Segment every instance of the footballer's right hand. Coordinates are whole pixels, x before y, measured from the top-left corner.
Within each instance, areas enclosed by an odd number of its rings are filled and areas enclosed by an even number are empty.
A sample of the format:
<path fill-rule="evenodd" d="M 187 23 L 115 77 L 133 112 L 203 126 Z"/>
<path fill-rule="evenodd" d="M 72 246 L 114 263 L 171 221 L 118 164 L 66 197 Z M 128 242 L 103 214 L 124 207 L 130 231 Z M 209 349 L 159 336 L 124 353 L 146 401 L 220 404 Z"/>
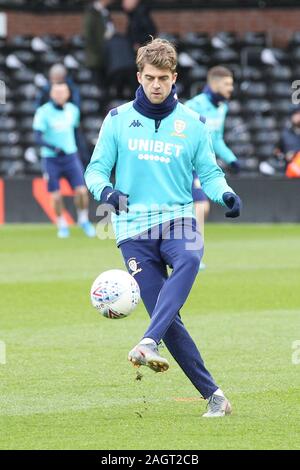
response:
<path fill-rule="evenodd" d="M 115 210 L 116 215 L 119 215 L 121 211 L 128 212 L 129 212 L 128 203 L 128 199 L 129 195 L 122 192 L 118 190 L 115 190 L 110 187 L 105 187 L 102 192 L 101 195 L 101 203 L 108 204 L 112 206 Z"/>

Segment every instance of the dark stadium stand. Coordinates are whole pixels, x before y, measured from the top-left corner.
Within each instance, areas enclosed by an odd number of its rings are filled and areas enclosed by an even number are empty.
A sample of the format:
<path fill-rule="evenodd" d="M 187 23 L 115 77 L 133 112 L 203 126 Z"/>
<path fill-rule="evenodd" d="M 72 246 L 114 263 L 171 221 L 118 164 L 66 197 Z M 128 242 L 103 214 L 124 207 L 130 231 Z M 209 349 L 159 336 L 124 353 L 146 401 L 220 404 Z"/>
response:
<path fill-rule="evenodd" d="M 0 8 L 13 9 L 18 9 L 44 12 L 47 11 L 79 11 L 83 9 L 86 4 L 87 0 L 0 0 Z M 208 3 L 207 0 L 184 0 L 184 9 L 195 8 L 239 8 L 237 9 L 253 7 L 260 8 L 273 7 L 290 7 L 297 6 L 297 0 L 284 0 L 284 6 L 282 0 L 243 0 L 242 2 L 238 0 L 210 0 Z M 183 7 L 182 0 L 149 0 L 153 8 L 158 9 L 177 9 Z M 113 8 L 117 10 L 120 6 L 121 0 L 117 0 L 114 3 Z"/>
<path fill-rule="evenodd" d="M 294 34 L 285 50 L 270 48 L 267 36 L 263 33 L 246 32 L 242 38 L 230 32 L 221 32 L 212 37 L 204 33 L 189 33 L 179 38 L 170 34 L 160 35 L 176 42 L 179 54 L 179 73 L 178 92 L 183 101 L 201 90 L 204 85 L 208 68 L 221 63 L 231 68 L 234 73 L 236 85 L 226 124 L 225 139 L 239 158 L 243 159 L 243 167 L 245 172 L 258 172 L 259 162 L 271 156 L 279 136 L 279 132 L 287 118 L 291 103 L 291 82 L 299 77 L 299 66 L 294 58 L 300 58 L 300 33 Z M 103 98 L 108 93 L 91 84 L 91 73 L 85 66 L 84 39 L 79 35 L 73 36 L 68 41 L 57 35 L 47 35 L 37 38 L 27 35 L 13 37 L 7 40 L 1 39 L 0 66 L 0 78 L 6 85 L 6 104 L 0 106 L 0 175 L 9 175 L 23 173 L 32 174 L 39 172 L 39 164 L 32 134 L 32 118 L 35 108 L 35 98 L 40 87 L 44 84 L 49 67 L 56 62 L 63 61 L 81 90 L 83 127 L 91 148 L 95 143 L 103 115 L 108 110 L 103 107 Z M 113 107 L 128 97 L 119 96 L 116 102 L 110 103 L 108 107 Z"/>

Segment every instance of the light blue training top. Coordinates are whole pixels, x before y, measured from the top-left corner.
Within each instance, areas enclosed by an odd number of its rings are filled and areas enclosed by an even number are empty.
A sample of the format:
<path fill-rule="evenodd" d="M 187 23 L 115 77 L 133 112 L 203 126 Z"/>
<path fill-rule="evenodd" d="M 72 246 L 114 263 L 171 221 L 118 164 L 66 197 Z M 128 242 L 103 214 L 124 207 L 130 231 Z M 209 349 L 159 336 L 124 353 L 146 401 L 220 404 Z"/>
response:
<path fill-rule="evenodd" d="M 224 127 L 226 115 L 228 111 L 228 107 L 227 103 L 221 103 L 216 107 L 210 100 L 206 93 L 202 93 L 184 103 L 185 105 L 206 118 L 206 123 L 211 133 L 213 147 L 214 151 L 218 157 L 228 164 L 237 160 L 237 158 L 230 148 L 224 143 Z"/>
<path fill-rule="evenodd" d="M 77 147 L 75 139 L 75 128 L 79 126 L 80 116 L 80 112 L 77 106 L 69 102 L 64 105 L 63 109 L 56 108 L 50 100 L 49 102 L 38 108 L 34 116 L 33 125 L 34 130 L 42 132 L 44 140 L 48 143 L 63 150 L 67 154 L 71 154 L 77 152 Z M 46 147 L 41 147 L 41 157 L 56 157 L 54 151 Z"/>
<path fill-rule="evenodd" d="M 112 214 L 112 221 L 118 245 L 121 241 L 139 234 L 158 224 L 181 217 L 193 217 L 192 172 L 194 168 L 199 176 L 204 191 L 214 202 L 224 205 L 222 196 L 225 191 L 234 192 L 227 184 L 223 172 L 217 164 L 207 126 L 201 121 L 196 113 L 180 103 L 170 115 L 162 120 L 156 131 L 155 120 L 143 116 L 134 109 L 132 101 L 111 111 L 105 118 L 90 162 L 85 173 L 86 184 L 96 200 L 100 200 L 103 189 L 107 186 L 111 187 L 110 178 L 113 167 L 115 166 L 115 188 L 129 195 L 129 213 L 122 212 L 119 216 Z"/>

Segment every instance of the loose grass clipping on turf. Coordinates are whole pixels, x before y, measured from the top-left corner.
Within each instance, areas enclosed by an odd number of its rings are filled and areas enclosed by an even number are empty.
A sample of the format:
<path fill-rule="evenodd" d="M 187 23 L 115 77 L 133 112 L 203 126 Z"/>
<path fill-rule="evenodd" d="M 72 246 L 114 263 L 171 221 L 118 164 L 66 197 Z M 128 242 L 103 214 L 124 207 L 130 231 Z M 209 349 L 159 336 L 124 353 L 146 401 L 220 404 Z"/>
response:
<path fill-rule="evenodd" d="M 135 380 L 137 381 L 141 381 L 143 377 L 143 374 L 139 371 L 137 369 L 136 374 Z"/>

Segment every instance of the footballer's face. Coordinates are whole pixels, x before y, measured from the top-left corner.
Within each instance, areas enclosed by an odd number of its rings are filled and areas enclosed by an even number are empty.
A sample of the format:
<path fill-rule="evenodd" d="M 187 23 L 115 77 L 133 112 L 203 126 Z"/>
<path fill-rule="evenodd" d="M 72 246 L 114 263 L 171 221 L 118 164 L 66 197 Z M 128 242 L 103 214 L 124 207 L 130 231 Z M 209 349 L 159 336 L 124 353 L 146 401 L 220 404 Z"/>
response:
<path fill-rule="evenodd" d="M 52 85 L 50 95 L 51 98 L 57 105 L 62 106 L 67 102 L 70 96 L 70 92 L 68 87 L 67 84 L 63 83 L 61 84 L 56 84 Z"/>
<path fill-rule="evenodd" d="M 137 73 L 137 77 L 138 81 L 142 86 L 147 97 L 151 103 L 156 104 L 160 104 L 167 98 L 171 91 L 173 83 L 175 84 L 177 77 L 177 73 L 173 73 L 168 69 L 160 69 L 154 66 L 146 63 L 142 71 Z"/>
<path fill-rule="evenodd" d="M 228 76 L 229 77 L 217 78 L 213 80 L 212 79 L 211 87 L 214 92 L 222 95 L 226 100 L 230 99 L 231 96 L 234 88 L 234 85 L 233 78 Z"/>

